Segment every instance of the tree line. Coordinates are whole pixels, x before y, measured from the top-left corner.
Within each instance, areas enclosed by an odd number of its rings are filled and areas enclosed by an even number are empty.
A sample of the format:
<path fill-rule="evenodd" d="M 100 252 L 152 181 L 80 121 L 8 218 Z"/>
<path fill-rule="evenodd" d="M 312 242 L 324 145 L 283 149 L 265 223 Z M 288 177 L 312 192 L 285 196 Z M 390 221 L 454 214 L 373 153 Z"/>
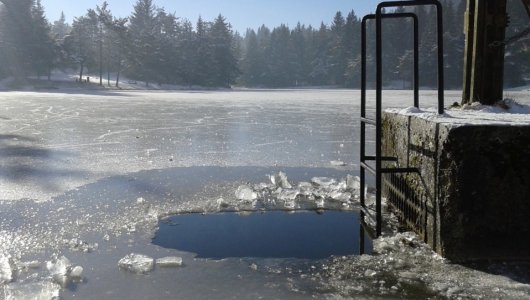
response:
<path fill-rule="evenodd" d="M 31 76 L 49 76 L 54 69 L 76 69 L 80 81 L 88 72 L 98 75 L 103 85 L 103 78 L 112 79 L 118 86 L 121 75 L 146 83 L 223 87 L 237 85 L 256 87 L 330 86 L 339 87 L 358 87 L 360 74 L 360 42 L 361 18 L 352 11 L 344 15 L 338 11 L 329 26 L 323 22 L 318 28 L 298 23 L 293 29 L 284 24 L 271 29 L 264 25 L 256 30 L 249 28 L 243 36 L 233 31 L 228 21 L 221 15 L 209 22 L 199 17 L 195 24 L 153 4 L 153 0 L 137 0 L 129 18 L 114 17 L 106 1 L 73 20 L 72 24 L 68 24 L 64 15 L 52 24 L 47 20 L 40 0 L 0 0 L 0 79 L 9 76 L 21 79 Z M 384 20 L 383 56 L 385 84 L 401 88 L 410 86 L 412 78 L 412 23 L 406 20 Z M 464 45 L 463 22 L 465 0 L 443 0 L 446 84 L 449 88 L 461 87 Z M 436 37 L 435 10 L 428 7 L 418 7 L 413 10 L 420 18 L 420 69 L 422 86 L 431 87 L 436 86 Z M 507 47 L 505 83 L 511 86 L 523 84 L 525 75 L 530 74 L 530 44 L 527 39 Z M 510 1 L 511 24 L 508 30 L 508 36 L 521 32 L 528 26 L 528 18 L 518 2 Z M 373 22 L 368 25 L 368 70 L 374 70 L 375 28 Z M 396 12 L 405 12 L 401 7 Z"/>

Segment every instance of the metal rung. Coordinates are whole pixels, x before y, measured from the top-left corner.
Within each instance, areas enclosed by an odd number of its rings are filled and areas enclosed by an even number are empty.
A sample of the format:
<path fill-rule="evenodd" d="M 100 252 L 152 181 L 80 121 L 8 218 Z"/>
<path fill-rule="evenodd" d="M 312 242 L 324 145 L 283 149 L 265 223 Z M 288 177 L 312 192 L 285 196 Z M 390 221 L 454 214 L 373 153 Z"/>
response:
<path fill-rule="evenodd" d="M 362 208 L 361 206 L 361 211 L 362 211 L 365 217 L 369 217 L 371 219 L 375 221 L 376 219 L 375 214 L 376 212 L 372 210 L 365 206 L 363 206 Z"/>
<path fill-rule="evenodd" d="M 377 239 L 377 230 L 373 228 L 370 224 L 367 223 L 363 220 L 361 220 L 361 225 L 363 230 L 364 229 L 368 235 L 372 240 Z"/>
<path fill-rule="evenodd" d="M 381 173 L 387 174 L 398 173 L 419 173 L 419 169 L 417 168 L 382 168 L 381 171 Z"/>
<path fill-rule="evenodd" d="M 363 162 L 361 162 L 360 166 L 365 169 L 369 171 L 370 172 L 375 175 L 376 173 L 376 172 L 375 168 L 372 167 Z"/>
<path fill-rule="evenodd" d="M 362 117 L 361 118 L 361 122 L 375 126 L 377 125 L 376 120 L 366 118 Z"/>
<path fill-rule="evenodd" d="M 381 160 L 384 161 L 388 161 L 397 162 L 398 160 L 398 158 L 396 157 L 381 157 Z M 376 157 L 374 156 L 364 156 L 364 160 L 373 161 L 377 160 L 376 159 Z"/>

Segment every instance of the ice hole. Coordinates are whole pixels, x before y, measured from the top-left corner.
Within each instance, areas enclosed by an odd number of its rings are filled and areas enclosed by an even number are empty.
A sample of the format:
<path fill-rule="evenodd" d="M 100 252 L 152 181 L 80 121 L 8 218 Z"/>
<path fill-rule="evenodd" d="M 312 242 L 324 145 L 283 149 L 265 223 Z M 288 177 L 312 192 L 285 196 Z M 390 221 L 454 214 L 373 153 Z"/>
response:
<path fill-rule="evenodd" d="M 360 232 L 359 212 L 355 211 L 342 212 L 338 211 L 312 212 L 305 211 L 296 213 L 278 212 L 258 212 L 244 215 L 233 213 L 176 215 L 162 220 L 158 231 L 153 239 L 154 244 L 167 248 L 196 253 L 198 258 L 220 259 L 234 257 L 280 258 L 322 259 L 332 256 L 339 256 L 360 254 Z M 372 249 L 372 243 L 367 234 L 362 234 L 364 241 L 364 253 L 370 254 Z"/>

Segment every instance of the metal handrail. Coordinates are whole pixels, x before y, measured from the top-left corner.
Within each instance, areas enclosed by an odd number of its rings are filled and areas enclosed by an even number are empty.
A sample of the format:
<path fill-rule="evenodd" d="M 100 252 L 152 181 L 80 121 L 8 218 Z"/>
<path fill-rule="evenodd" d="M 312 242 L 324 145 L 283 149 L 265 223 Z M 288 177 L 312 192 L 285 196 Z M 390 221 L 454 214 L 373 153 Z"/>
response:
<path fill-rule="evenodd" d="M 376 230 L 377 236 L 381 236 L 382 226 L 382 173 L 405 173 L 418 172 L 418 169 L 413 168 L 382 169 L 382 163 L 383 159 L 382 154 L 382 46 L 382 19 L 393 18 L 412 18 L 414 22 L 414 106 L 419 108 L 419 39 L 418 18 L 416 14 L 412 13 L 383 13 L 383 8 L 412 6 L 433 5 L 437 7 L 437 31 L 438 53 L 438 113 L 443 115 L 444 109 L 444 86 L 443 41 L 443 28 L 442 5 L 438 0 L 410 0 L 408 1 L 395 1 L 383 2 L 378 5 L 375 15 L 367 15 L 362 19 L 361 50 L 361 139 L 360 154 L 361 158 L 360 169 L 360 176 L 361 192 L 360 199 L 362 208 L 366 207 L 364 189 L 366 185 L 366 170 L 375 173 L 376 181 Z M 366 60 L 367 56 L 366 49 L 366 21 L 376 19 L 376 120 L 371 120 L 366 118 Z M 376 129 L 376 153 L 375 157 L 366 156 L 366 124 L 375 125 Z M 375 160 L 375 169 L 367 164 L 366 160 Z M 361 211 L 361 218 L 365 217 Z"/>

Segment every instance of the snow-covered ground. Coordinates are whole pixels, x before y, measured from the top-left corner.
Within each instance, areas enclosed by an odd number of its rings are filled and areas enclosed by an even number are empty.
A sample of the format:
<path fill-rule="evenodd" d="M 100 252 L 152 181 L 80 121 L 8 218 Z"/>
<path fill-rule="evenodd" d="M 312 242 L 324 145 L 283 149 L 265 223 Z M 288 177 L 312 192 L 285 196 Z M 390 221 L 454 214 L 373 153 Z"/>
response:
<path fill-rule="evenodd" d="M 266 176 L 284 170 L 293 184 L 319 176 L 346 178 L 347 174 L 356 175 L 359 143 L 359 92 L 346 90 L 257 90 L 169 92 L 62 89 L 50 93 L 18 92 L 0 92 L 0 288 L 7 299 L 31 299 L 32 293 L 46 300 L 60 294 L 63 299 L 150 299 L 301 298 L 397 297 L 530 298 L 529 277 L 520 277 L 529 267 L 504 265 L 484 271 L 480 268 L 452 265 L 441 259 L 410 234 L 392 234 L 374 244 L 378 255 L 340 258 L 321 261 L 230 259 L 215 261 L 195 259 L 193 254 L 160 248 L 150 243 L 159 217 L 178 212 L 217 212 L 226 202 L 231 209 L 253 210 L 253 203 L 235 196 L 235 192 L 248 182 L 252 185 L 268 180 Z M 411 92 L 393 91 L 385 94 L 385 107 L 410 107 Z M 174 262 L 183 259 L 183 267 L 159 268 L 149 262 L 168 257 L 167 261 Z M 522 103 L 530 104 L 530 94 L 526 91 L 510 91 L 506 96 Z M 422 107 L 435 106 L 436 91 L 424 91 L 421 99 Z M 447 105 L 459 100 L 460 92 L 447 92 Z M 146 275 L 126 271 L 131 269 L 145 271 Z M 138 265 L 129 266 L 132 258 L 138 258 Z"/>

